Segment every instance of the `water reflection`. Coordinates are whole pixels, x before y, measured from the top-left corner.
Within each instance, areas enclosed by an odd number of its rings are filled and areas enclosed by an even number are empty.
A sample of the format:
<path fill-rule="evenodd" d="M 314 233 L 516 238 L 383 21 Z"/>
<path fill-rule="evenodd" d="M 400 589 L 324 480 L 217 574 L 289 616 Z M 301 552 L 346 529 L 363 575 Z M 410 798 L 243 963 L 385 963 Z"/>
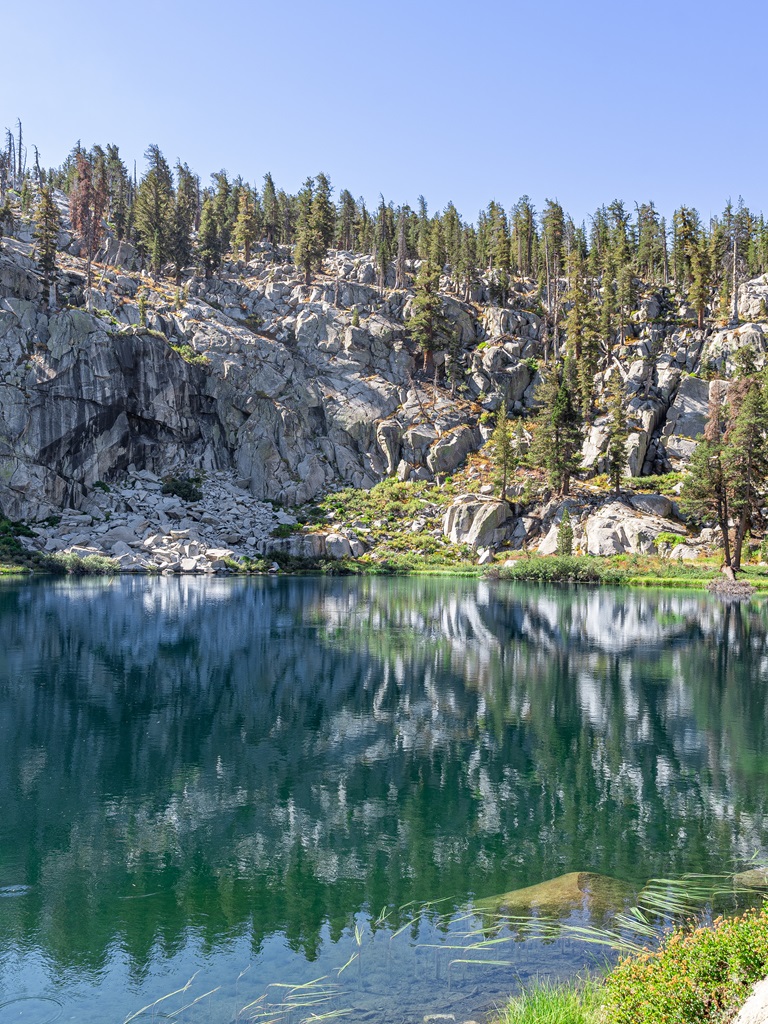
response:
<path fill-rule="evenodd" d="M 184 957 L 193 934 L 201 956 L 245 942 L 248 956 L 275 957 L 275 939 L 304 960 L 314 960 L 354 922 L 357 911 L 390 906 L 392 927 L 405 920 L 408 901 L 490 896 L 570 871 L 590 870 L 632 881 L 689 870 L 720 871 L 768 844 L 767 606 L 726 606 L 703 594 L 542 588 L 435 580 L 122 580 L 7 585 L 0 588 L 0 776 L 4 779 L 0 836 L 0 887 L 28 886 L 20 898 L 0 901 L 0 994 L 9 992 L 8 957 L 40 957 L 46 977 L 86 971 L 103 980 L 119 960 L 136 985 L 162 958 Z"/>

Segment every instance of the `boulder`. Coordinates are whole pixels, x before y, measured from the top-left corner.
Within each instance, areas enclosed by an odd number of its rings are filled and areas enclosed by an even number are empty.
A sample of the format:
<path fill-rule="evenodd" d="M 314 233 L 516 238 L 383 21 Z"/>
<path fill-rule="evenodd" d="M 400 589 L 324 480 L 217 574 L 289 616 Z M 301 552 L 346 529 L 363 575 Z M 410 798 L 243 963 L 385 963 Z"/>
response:
<path fill-rule="evenodd" d="M 590 429 L 584 441 L 582 449 L 582 464 L 585 469 L 593 469 L 597 466 L 606 449 L 608 440 L 609 428 L 607 423 L 593 425 Z"/>
<path fill-rule="evenodd" d="M 335 559 L 340 559 L 352 556 L 352 549 L 350 541 L 347 537 L 337 533 L 329 533 L 325 538 L 325 550 L 327 557 Z"/>
<path fill-rule="evenodd" d="M 700 552 L 695 546 L 683 543 L 673 545 L 668 557 L 672 561 L 689 561 L 698 559 Z"/>
<path fill-rule="evenodd" d="M 432 445 L 427 456 L 427 466 L 434 475 L 443 475 L 452 473 L 465 459 L 468 453 L 477 449 L 482 445 L 482 438 L 478 428 L 464 425 L 457 428 L 442 436 Z"/>
<path fill-rule="evenodd" d="M 538 553 L 542 555 L 551 555 L 557 553 L 558 548 L 559 530 L 559 524 L 553 523 L 548 532 L 537 548 Z"/>
<path fill-rule="evenodd" d="M 637 894 L 635 887 L 628 883 L 611 877 L 588 872 L 571 872 L 543 882 L 479 901 L 474 906 L 479 913 L 506 914 L 515 917 L 543 916 L 560 918 L 568 916 L 575 910 L 586 909 L 593 918 L 604 918 L 610 914 L 619 912 L 631 905 Z"/>
<path fill-rule="evenodd" d="M 751 990 L 751 994 L 734 1019 L 733 1024 L 768 1024 L 768 978 L 756 983 Z"/>
<path fill-rule="evenodd" d="M 475 495 L 462 495 L 450 506 L 444 515 L 442 525 L 444 535 L 454 544 L 467 544 L 474 549 L 494 547 L 496 531 L 505 524 L 512 514 L 512 510 L 507 502 Z"/>
<path fill-rule="evenodd" d="M 600 516 L 590 517 L 585 526 L 587 545 L 587 553 L 591 555 L 607 556 L 625 552 L 628 546 L 628 542 L 621 525 L 610 518 Z"/>
<path fill-rule="evenodd" d="M 665 518 L 671 515 L 672 511 L 672 501 L 663 495 L 657 494 L 632 494 L 629 499 L 630 503 L 636 510 Z"/>
<path fill-rule="evenodd" d="M 385 460 L 386 468 L 386 473 L 389 477 L 396 472 L 400 458 L 400 442 L 402 434 L 402 428 L 397 420 L 385 420 L 378 424 L 376 430 L 376 440 Z"/>

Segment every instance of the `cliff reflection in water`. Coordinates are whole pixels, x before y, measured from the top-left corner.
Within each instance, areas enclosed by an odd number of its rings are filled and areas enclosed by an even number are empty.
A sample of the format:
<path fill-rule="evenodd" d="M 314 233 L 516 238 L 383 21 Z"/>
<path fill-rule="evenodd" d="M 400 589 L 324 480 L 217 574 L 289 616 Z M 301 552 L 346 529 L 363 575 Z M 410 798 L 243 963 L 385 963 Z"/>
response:
<path fill-rule="evenodd" d="M 0 589 L 0 773 L 5 781 L 0 824 L 0 886 L 30 885 L 24 898 L 4 901 L 0 918 L 0 948 L 42 949 L 57 967 L 99 967 L 117 941 L 140 972 L 156 953 L 180 950 L 192 928 L 211 948 L 237 934 L 251 934 L 254 948 L 276 931 L 312 959 L 325 921 L 337 937 L 358 911 L 453 895 L 457 901 L 502 892 L 572 870 L 596 871 L 632 880 L 690 870 L 719 871 L 768 844 L 767 614 L 764 603 L 734 608 L 700 594 L 560 590 L 440 580 L 120 580 L 111 582 L 11 584 Z"/>

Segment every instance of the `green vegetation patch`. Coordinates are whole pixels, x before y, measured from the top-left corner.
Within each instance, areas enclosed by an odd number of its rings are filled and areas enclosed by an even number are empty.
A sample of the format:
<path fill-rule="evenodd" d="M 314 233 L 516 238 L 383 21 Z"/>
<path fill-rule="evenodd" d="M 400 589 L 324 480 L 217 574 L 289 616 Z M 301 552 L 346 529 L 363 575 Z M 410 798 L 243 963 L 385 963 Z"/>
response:
<path fill-rule="evenodd" d="M 201 367 L 210 367 L 210 361 L 206 355 L 197 352 L 189 345 L 181 345 L 171 344 L 171 348 L 188 364 Z M 163 339 L 165 335 L 160 335 Z"/>
<path fill-rule="evenodd" d="M 587 555 L 563 556 L 542 556 L 534 554 L 521 558 L 512 565 L 490 569 L 492 575 L 502 579 L 549 583 L 572 582 L 611 585 L 702 587 L 719 575 L 716 561 L 681 562 L 650 555 L 591 556 Z M 759 569 L 751 567 L 745 577 L 758 588 L 764 586 Z"/>
<path fill-rule="evenodd" d="M 598 1019 L 600 1004 L 600 988 L 595 982 L 586 982 L 580 986 L 558 985 L 546 982 L 537 982 L 514 998 L 507 1004 L 498 1020 L 500 1024 L 594 1024 Z"/>
<path fill-rule="evenodd" d="M 119 570 L 118 562 L 105 556 L 95 555 L 81 556 L 74 553 L 61 552 L 50 556 L 48 570 L 75 576 L 92 576 L 115 575 Z"/>
<path fill-rule="evenodd" d="M 187 502 L 196 502 L 201 500 L 203 496 L 202 490 L 199 485 L 199 478 L 192 479 L 181 477 L 168 477 L 163 480 L 162 491 L 163 494 L 176 496 Z"/>
<path fill-rule="evenodd" d="M 754 983 L 768 975 L 768 906 L 732 919 L 718 919 L 713 927 L 679 928 L 672 932 L 658 950 L 623 959 L 607 977 L 604 988 L 604 1020 L 609 1024 L 698 1024 L 724 1020 L 746 1000 Z"/>
<path fill-rule="evenodd" d="M 34 533 L 26 524 L 9 520 L 0 517 L 0 564 L 3 574 L 34 571 L 47 571 L 47 559 L 39 553 L 27 551 L 19 540 L 19 536 L 33 537 Z"/>
<path fill-rule="evenodd" d="M 646 493 L 658 493 L 668 496 L 675 496 L 674 488 L 683 480 L 685 474 L 681 472 L 671 472 L 663 475 L 653 475 L 629 478 L 629 483 L 634 491 Z"/>

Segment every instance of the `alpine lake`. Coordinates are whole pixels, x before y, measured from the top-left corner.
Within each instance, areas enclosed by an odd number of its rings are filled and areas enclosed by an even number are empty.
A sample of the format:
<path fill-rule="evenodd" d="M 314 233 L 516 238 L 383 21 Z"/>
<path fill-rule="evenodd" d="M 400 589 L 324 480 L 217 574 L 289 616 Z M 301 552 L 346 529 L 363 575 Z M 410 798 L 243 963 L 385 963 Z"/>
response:
<path fill-rule="evenodd" d="M 650 878 L 735 872 L 768 852 L 768 603 L 760 599 L 736 605 L 695 591 L 634 591 L 421 578 L 118 578 L 111 579 L 3 581 L 0 595 L 0 1023 L 162 1021 L 280 1024 L 336 1019 L 377 1024 L 411 1024 L 437 1014 L 476 1022 L 531 978 L 564 978 L 611 961 L 610 948 L 584 941 L 584 928 L 605 928 Z"/>

